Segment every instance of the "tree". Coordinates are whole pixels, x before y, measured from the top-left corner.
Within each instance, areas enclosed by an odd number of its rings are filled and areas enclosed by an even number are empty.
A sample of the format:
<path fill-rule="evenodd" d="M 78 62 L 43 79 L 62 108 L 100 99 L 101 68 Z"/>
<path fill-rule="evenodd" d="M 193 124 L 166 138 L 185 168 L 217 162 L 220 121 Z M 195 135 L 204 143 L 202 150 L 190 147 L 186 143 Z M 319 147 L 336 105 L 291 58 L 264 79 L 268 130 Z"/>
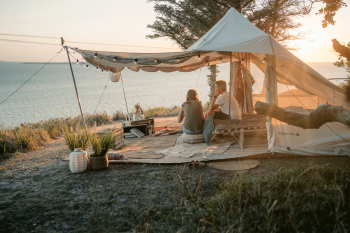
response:
<path fill-rule="evenodd" d="M 337 61 L 333 63 L 336 66 L 345 68 L 348 74 L 348 79 L 349 79 L 348 83 L 343 82 L 339 85 L 343 88 L 347 90 L 347 99 L 350 103 L 350 42 L 348 42 L 347 46 L 343 45 L 342 45 L 335 39 L 332 40 L 333 44 L 333 48 L 339 55 L 339 57 Z"/>

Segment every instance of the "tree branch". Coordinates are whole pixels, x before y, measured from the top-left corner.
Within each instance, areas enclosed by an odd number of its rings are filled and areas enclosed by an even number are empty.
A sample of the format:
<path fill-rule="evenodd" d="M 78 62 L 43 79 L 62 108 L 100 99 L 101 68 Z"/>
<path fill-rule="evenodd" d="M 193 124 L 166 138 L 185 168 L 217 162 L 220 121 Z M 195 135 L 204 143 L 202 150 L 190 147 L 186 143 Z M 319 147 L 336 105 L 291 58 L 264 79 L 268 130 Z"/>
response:
<path fill-rule="evenodd" d="M 338 53 L 339 53 L 340 56 L 344 57 L 349 60 L 350 60 L 350 50 L 349 48 L 345 46 L 340 44 L 337 40 L 338 39 L 332 39 L 333 45 L 333 49 Z"/>
<path fill-rule="evenodd" d="M 301 114 L 287 111 L 272 104 L 268 104 L 257 101 L 253 109 L 260 115 L 265 115 L 276 119 L 291 125 L 297 126 L 306 129 L 316 129 L 320 127 L 324 124 L 328 122 L 339 122 L 345 125 L 350 128 L 350 110 L 347 110 L 340 106 L 324 105 L 320 105 L 313 111 L 308 115 Z"/>

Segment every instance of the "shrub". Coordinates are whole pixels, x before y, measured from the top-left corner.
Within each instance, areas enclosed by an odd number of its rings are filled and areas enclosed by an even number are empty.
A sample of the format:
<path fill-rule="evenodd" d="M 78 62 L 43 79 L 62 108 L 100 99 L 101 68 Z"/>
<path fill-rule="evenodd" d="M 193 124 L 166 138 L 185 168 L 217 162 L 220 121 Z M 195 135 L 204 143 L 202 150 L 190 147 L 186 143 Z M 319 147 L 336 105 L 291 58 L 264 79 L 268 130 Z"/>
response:
<path fill-rule="evenodd" d="M 14 134 L 12 129 L 10 128 L 4 128 L 1 124 L 0 126 L 0 156 L 5 156 L 5 154 L 10 153 L 12 153 L 16 151 L 18 147 L 17 141 Z"/>
<path fill-rule="evenodd" d="M 116 111 L 113 115 L 113 120 L 116 121 L 121 120 L 125 120 L 126 119 L 126 115 L 122 112 L 120 111 Z"/>
<path fill-rule="evenodd" d="M 81 148 L 84 150 L 86 150 L 87 149 L 90 137 L 90 134 L 88 130 L 86 130 L 86 131 L 79 128 L 78 127 L 75 131 L 72 126 L 70 127 L 69 127 L 66 125 L 64 125 L 63 128 L 63 135 L 65 139 L 66 143 L 68 147 L 71 151 L 74 151 L 75 148 Z"/>
<path fill-rule="evenodd" d="M 99 134 L 95 133 L 93 134 L 91 138 L 91 142 L 92 148 L 94 153 L 89 156 L 94 157 L 102 157 L 106 155 L 108 151 L 112 146 L 115 141 L 115 138 L 112 132 L 108 133 L 104 133 L 102 138 L 97 135 Z"/>
<path fill-rule="evenodd" d="M 163 106 L 159 107 L 150 108 L 150 107 L 146 110 L 144 110 L 144 114 L 146 118 L 155 117 L 175 116 L 177 116 L 180 110 L 180 108 L 179 106 L 175 106 L 171 108 L 167 108 Z"/>
<path fill-rule="evenodd" d="M 349 209 L 349 190 L 350 174 L 349 170 L 335 169 L 325 166 L 318 168 L 297 167 L 290 169 L 286 168 L 269 177 L 257 177 L 244 180 L 242 175 L 237 175 L 231 180 L 221 184 L 219 194 L 206 200 L 201 197 L 201 181 L 194 182 L 190 180 L 185 180 L 180 174 L 180 185 L 182 192 L 181 206 L 182 216 L 186 216 L 184 222 L 185 228 L 190 231 L 197 231 L 197 229 L 205 229 L 211 232 L 324 232 L 347 232 L 349 225 L 347 221 L 347 213 Z"/>
<path fill-rule="evenodd" d="M 114 122 L 113 121 L 113 120 L 110 116 L 109 117 L 105 111 L 104 113 L 88 114 L 85 115 L 86 124 L 89 126 L 93 126 L 95 123 L 96 121 L 96 125 L 99 126 L 103 124 L 110 123 Z"/>

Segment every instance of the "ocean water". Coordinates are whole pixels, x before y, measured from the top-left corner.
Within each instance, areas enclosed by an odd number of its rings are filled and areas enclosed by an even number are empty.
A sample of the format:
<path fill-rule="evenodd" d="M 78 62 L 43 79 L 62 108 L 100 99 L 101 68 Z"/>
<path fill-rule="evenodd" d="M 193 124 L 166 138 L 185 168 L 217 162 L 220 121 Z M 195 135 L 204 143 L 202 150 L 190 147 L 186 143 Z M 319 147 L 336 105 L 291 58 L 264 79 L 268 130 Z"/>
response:
<path fill-rule="evenodd" d="M 0 106 L 0 124 L 8 125 L 13 127 L 25 122 L 35 122 L 52 118 L 75 116 L 79 115 L 80 111 L 70 70 L 69 64 L 49 64 L 45 67 Z M 208 68 L 204 67 L 194 72 L 185 73 L 175 72 L 171 73 L 155 72 L 157 73 L 135 72 L 125 68 L 122 72 L 129 112 L 137 102 L 144 108 L 161 106 L 170 107 L 181 104 L 185 99 L 187 91 L 194 88 L 198 91 L 202 103 L 208 102 L 209 87 L 207 83 Z M 73 63 L 73 69 L 84 113 L 105 112 L 111 115 L 116 111 L 126 112 L 122 83 L 118 82 L 114 83 L 110 81 L 108 73 L 88 67 Z M 6 62 L 0 62 L 0 103 L 44 65 L 42 64 L 29 64 Z M 332 63 L 306 63 L 318 72 L 327 78 L 342 78 L 347 76 L 344 69 L 335 67 Z M 262 82 L 264 74 L 252 66 L 252 73 L 257 82 L 253 87 L 255 93 L 260 93 L 262 89 Z M 219 68 L 218 79 L 229 80 L 229 64 L 220 64 Z M 333 81 L 336 85 L 340 81 Z"/>

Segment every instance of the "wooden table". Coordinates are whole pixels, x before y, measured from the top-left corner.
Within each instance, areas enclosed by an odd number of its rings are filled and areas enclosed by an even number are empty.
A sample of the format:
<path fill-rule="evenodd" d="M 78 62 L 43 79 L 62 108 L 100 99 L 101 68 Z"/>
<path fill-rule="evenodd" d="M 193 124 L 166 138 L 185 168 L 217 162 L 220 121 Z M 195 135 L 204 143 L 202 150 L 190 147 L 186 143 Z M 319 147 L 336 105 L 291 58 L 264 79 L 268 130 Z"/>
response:
<path fill-rule="evenodd" d="M 150 119 L 146 119 L 135 121 L 131 121 L 131 125 L 140 125 L 147 124 L 149 127 L 149 133 L 154 134 L 155 132 L 154 123 L 154 119 L 152 118 L 148 118 Z"/>

